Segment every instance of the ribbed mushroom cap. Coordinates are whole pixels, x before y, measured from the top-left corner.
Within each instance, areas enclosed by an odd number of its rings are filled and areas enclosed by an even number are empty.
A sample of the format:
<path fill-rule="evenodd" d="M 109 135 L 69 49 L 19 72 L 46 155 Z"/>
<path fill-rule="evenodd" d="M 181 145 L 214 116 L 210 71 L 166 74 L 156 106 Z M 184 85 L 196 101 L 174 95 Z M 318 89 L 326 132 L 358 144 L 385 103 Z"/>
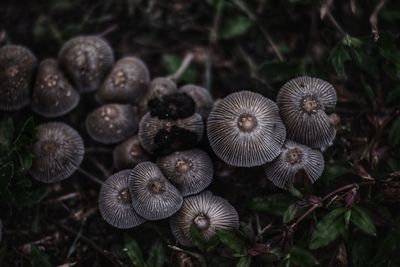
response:
<path fill-rule="evenodd" d="M 207 126 L 207 132 L 211 147 L 217 156 L 230 165 L 241 167 L 249 167 L 262 165 L 273 160 L 279 154 L 286 137 L 286 133 L 285 128 L 280 118 L 277 105 L 269 99 L 259 94 L 248 91 L 242 91 L 228 95 L 217 104 L 213 109 L 208 117 Z"/>
<path fill-rule="evenodd" d="M 239 227 L 239 217 L 237 212 L 233 206 L 226 200 L 220 197 L 213 195 L 210 191 L 205 191 L 199 194 L 191 196 L 185 198 L 182 206 L 177 213 L 172 216 L 170 220 L 170 224 L 172 232 L 175 237 L 182 245 L 189 246 L 193 246 L 191 232 L 190 232 L 192 225 L 197 228 L 205 240 L 209 240 L 216 234 L 217 230 L 224 230 L 235 229 Z"/>
<path fill-rule="evenodd" d="M 324 169 L 324 159 L 322 154 L 319 150 L 313 149 L 309 147 L 290 140 L 287 140 L 283 146 L 280 155 L 273 161 L 265 165 L 265 170 L 267 177 L 272 183 L 278 187 L 285 189 L 294 182 L 295 177 L 298 172 L 304 171 L 311 183 L 314 183 L 321 175 Z"/>
<path fill-rule="evenodd" d="M 129 103 L 138 104 L 143 96 L 144 96 L 148 87 L 150 76 L 147 66 L 139 59 L 135 57 L 124 57 L 116 62 L 112 70 L 108 75 L 96 95 L 100 102 Z"/>
<path fill-rule="evenodd" d="M 114 61 L 114 57 L 112 49 L 108 43 L 103 39 L 97 36 L 78 36 L 80 37 L 75 37 L 67 41 L 62 47 L 59 53 L 59 61 L 63 69 L 72 81 L 78 90 L 78 91 L 83 93 L 97 90 L 105 76 L 111 68 Z"/>
<path fill-rule="evenodd" d="M 29 104 L 30 92 L 31 84 L 34 71 L 37 64 L 37 59 L 30 50 L 22 46 L 16 45 L 6 45 L 0 48 L 0 110 L 11 111 L 20 109 Z"/>
<path fill-rule="evenodd" d="M 113 159 L 114 165 L 118 170 L 125 169 L 130 169 L 136 166 L 138 163 L 149 160 L 149 156 L 145 150 L 141 146 L 137 135 L 134 135 L 115 147 L 113 153 Z"/>
<path fill-rule="evenodd" d="M 124 229 L 135 227 L 145 222 L 145 219 L 139 216 L 135 211 L 132 205 L 132 200 L 128 184 L 130 170 L 123 170 L 108 177 L 102 186 L 99 195 L 99 209 L 102 216 L 109 224 L 117 228 Z"/>
<path fill-rule="evenodd" d="M 47 59 L 40 62 L 33 92 L 31 107 L 33 111 L 45 117 L 56 117 L 64 115 L 71 111 L 78 105 L 80 98 L 79 94 L 67 80 L 59 69 L 57 61 L 53 59 Z"/>
<path fill-rule="evenodd" d="M 207 153 L 198 149 L 175 152 L 167 156 L 158 159 L 157 164 L 161 170 L 172 183 L 179 189 L 183 196 L 186 196 L 198 193 L 205 189 L 212 182 L 213 176 L 213 165 L 211 160 Z"/>
<path fill-rule="evenodd" d="M 138 137 L 143 148 L 150 153 L 153 153 L 161 148 L 162 149 L 169 145 L 174 146 L 173 142 L 181 142 L 183 145 L 177 144 L 178 148 L 185 147 L 193 144 L 185 144 L 185 142 L 192 143 L 199 142 L 203 136 L 204 127 L 202 119 L 200 115 L 196 113 L 189 117 L 183 119 L 173 120 L 163 120 L 156 117 L 152 117 L 148 111 L 142 118 L 139 124 L 139 128 Z"/>
<path fill-rule="evenodd" d="M 325 112 L 334 109 L 337 99 L 335 90 L 331 84 L 320 79 L 303 76 L 291 80 L 284 85 L 280 90 L 277 96 L 277 101 L 282 119 L 286 127 L 288 138 L 314 148 L 323 148 L 329 146 L 332 142 L 336 133 L 335 127 L 331 125 L 329 117 Z"/>
<path fill-rule="evenodd" d="M 176 83 L 172 80 L 168 78 L 164 77 L 157 77 L 159 78 L 154 78 L 150 83 L 147 92 L 143 98 L 142 99 L 139 106 L 140 112 L 140 114 L 145 114 L 148 110 L 148 102 L 153 99 L 157 98 L 159 99 L 163 96 L 169 94 L 175 93 L 177 92 L 177 88 Z"/>
<path fill-rule="evenodd" d="M 87 116 L 86 123 L 86 129 L 91 138 L 98 142 L 106 144 L 117 143 L 136 133 L 138 125 L 138 117 L 136 108 L 130 105 L 118 104 L 106 104 L 94 110 Z"/>
<path fill-rule="evenodd" d="M 132 197 L 132 204 L 137 213 L 146 219 L 151 220 L 157 220 L 169 217 L 172 215 L 181 207 L 183 200 L 181 193 L 168 181 L 156 164 L 149 162 L 142 162 L 135 166 L 132 170 L 129 176 L 129 186 Z"/>
<path fill-rule="evenodd" d="M 33 146 L 33 154 L 34 156 L 31 167 L 29 171 L 30 175 L 37 180 L 46 183 L 55 183 L 65 179 L 72 175 L 78 168 L 83 159 L 84 153 L 84 144 L 82 139 L 78 132 L 65 123 L 55 122 L 45 123 L 37 126 L 36 141 Z"/>
<path fill-rule="evenodd" d="M 200 114 L 203 118 L 203 119 L 207 119 L 208 115 L 210 112 L 213 106 L 214 102 L 210 94 L 205 88 L 195 85 L 194 85 L 189 84 L 184 86 L 180 87 L 179 91 L 185 93 L 190 96 L 194 100 L 196 107 L 196 112 Z"/>

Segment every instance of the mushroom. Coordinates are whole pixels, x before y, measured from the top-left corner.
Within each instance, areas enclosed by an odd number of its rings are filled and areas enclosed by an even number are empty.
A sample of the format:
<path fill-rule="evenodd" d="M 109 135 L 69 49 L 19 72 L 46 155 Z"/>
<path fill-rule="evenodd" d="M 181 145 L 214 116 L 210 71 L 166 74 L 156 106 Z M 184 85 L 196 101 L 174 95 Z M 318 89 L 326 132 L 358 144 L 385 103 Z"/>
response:
<path fill-rule="evenodd" d="M 73 82 L 79 92 L 85 93 L 94 91 L 98 89 L 104 77 L 110 70 L 114 61 L 114 57 L 112 49 L 108 43 L 103 38 L 96 36 L 78 36 L 80 37 L 75 37 L 67 41 L 62 47 L 59 53 L 58 58 L 62 68 Z"/>
<path fill-rule="evenodd" d="M 180 243 L 185 246 L 193 246 L 193 242 L 191 234 L 191 227 L 196 227 L 204 239 L 208 241 L 215 235 L 218 230 L 226 230 L 237 229 L 239 226 L 239 217 L 237 212 L 233 206 L 226 200 L 218 196 L 214 196 L 210 191 L 205 191 L 199 194 L 191 196 L 185 198 L 182 206 L 176 214 L 171 217 L 170 222 L 171 229 L 173 234 L 178 241 Z"/>
<path fill-rule="evenodd" d="M 145 219 L 139 216 L 135 211 L 132 205 L 132 200 L 128 184 L 130 170 L 123 170 L 116 173 L 107 178 L 101 188 L 99 195 L 99 209 L 102 216 L 109 224 L 117 228 L 122 229 L 133 228 L 145 222 Z"/>
<path fill-rule="evenodd" d="M 196 108 L 196 112 L 200 114 L 204 120 L 206 120 L 213 106 L 214 102 L 209 92 L 204 88 L 196 85 L 189 84 L 179 88 L 179 92 L 181 92 L 185 93 L 191 97 L 194 100 Z"/>
<path fill-rule="evenodd" d="M 78 105 L 80 98 L 79 93 L 72 87 L 58 67 L 57 61 L 53 59 L 46 59 L 41 62 L 38 68 L 38 72 L 36 76 L 35 87 L 34 85 L 31 107 L 33 111 L 45 117 L 56 117 L 64 115 L 71 111 Z"/>
<path fill-rule="evenodd" d="M 211 147 L 217 156 L 225 162 L 233 166 L 246 167 L 259 166 L 271 161 L 279 154 L 286 137 L 286 130 L 279 116 L 279 111 L 277 105 L 269 99 L 259 94 L 248 91 L 241 91 L 229 95 L 220 101 L 213 109 L 209 115 L 207 123 L 207 133 Z"/>
<path fill-rule="evenodd" d="M 156 116 L 160 119 L 174 119 L 172 120 L 187 118 L 195 113 L 195 102 L 191 97 L 184 93 L 171 93 L 158 98 L 151 99 L 148 103 L 148 107 L 152 116 Z"/>
<path fill-rule="evenodd" d="M 99 101 L 103 103 L 106 102 L 120 103 L 125 104 L 125 103 L 138 104 L 143 96 L 145 95 L 148 85 L 150 77 L 148 69 L 144 62 L 135 57 L 125 57 L 119 60 L 118 60 L 98 91 L 97 91 L 96 95 Z"/>
<path fill-rule="evenodd" d="M 84 144 L 82 139 L 78 132 L 68 125 L 64 123 L 56 122 L 40 124 L 36 129 L 36 140 L 33 146 L 33 153 L 34 157 L 29 172 L 33 178 L 44 183 L 55 183 L 63 180 L 71 176 L 78 168 L 83 159 L 84 153 Z"/>
<path fill-rule="evenodd" d="M 331 145 L 336 133 L 335 126 L 330 123 L 330 119 L 326 112 L 331 110 L 335 107 L 337 99 L 334 87 L 329 83 L 320 79 L 303 76 L 291 80 L 284 85 L 280 90 L 277 96 L 277 103 L 279 107 L 281 116 L 287 130 L 288 139 L 290 139 L 309 146 L 313 148 L 320 148 L 324 149 Z"/>
<path fill-rule="evenodd" d="M 29 104 L 30 91 L 33 73 L 37 63 L 37 59 L 30 50 L 22 46 L 16 45 L 6 45 L 0 48 L 0 110 L 11 111 L 20 109 Z"/>
<path fill-rule="evenodd" d="M 265 172 L 269 180 L 276 186 L 285 189 L 294 182 L 296 176 L 299 172 L 304 171 L 311 183 L 314 183 L 321 175 L 324 169 L 324 159 L 322 154 L 319 150 L 313 149 L 309 147 L 290 140 L 287 140 L 283 146 L 280 155 L 273 161 L 265 165 Z"/>
<path fill-rule="evenodd" d="M 137 213 L 146 219 L 151 220 L 157 220 L 169 217 L 172 215 L 181 207 L 183 200 L 181 193 L 170 183 L 157 166 L 157 165 L 151 162 L 142 162 L 135 166 L 132 170 L 129 176 L 129 186 L 132 197 L 132 204 Z"/>
<path fill-rule="evenodd" d="M 130 105 L 120 104 L 106 104 L 94 110 L 87 116 L 86 123 L 86 129 L 90 137 L 94 140 L 101 143 L 108 144 L 120 142 L 137 131 L 138 124 L 138 120 L 136 108 Z"/>
<path fill-rule="evenodd" d="M 167 156 L 158 159 L 157 164 L 161 170 L 166 176 L 181 192 L 183 196 L 186 196 L 198 193 L 205 189 L 211 183 L 213 176 L 213 165 L 211 160 L 207 153 L 198 149 L 175 152 Z"/>
<path fill-rule="evenodd" d="M 118 170 L 125 169 L 130 169 L 136 166 L 138 163 L 149 160 L 149 156 L 145 150 L 144 150 L 140 144 L 138 136 L 134 135 L 115 147 L 113 153 L 113 159 L 114 165 Z"/>

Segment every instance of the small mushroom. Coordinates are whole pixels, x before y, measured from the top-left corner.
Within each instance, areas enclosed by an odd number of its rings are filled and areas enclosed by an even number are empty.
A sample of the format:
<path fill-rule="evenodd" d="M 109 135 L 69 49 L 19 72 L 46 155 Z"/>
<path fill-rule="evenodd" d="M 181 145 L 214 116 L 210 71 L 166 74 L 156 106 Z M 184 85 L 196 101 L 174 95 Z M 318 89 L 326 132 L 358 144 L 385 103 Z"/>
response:
<path fill-rule="evenodd" d="M 241 91 L 229 95 L 218 103 L 213 109 L 208 117 L 207 126 L 207 133 L 211 147 L 217 156 L 225 162 L 233 166 L 246 167 L 259 166 L 271 161 L 277 157 L 284 142 L 286 137 L 286 130 L 279 116 L 279 111 L 277 105 L 269 99 L 259 94 L 248 91 Z"/>
<path fill-rule="evenodd" d="M 138 163 L 149 160 L 149 156 L 145 150 L 141 146 L 137 135 L 134 135 L 115 147 L 113 153 L 113 159 L 114 165 L 118 170 L 126 169 L 130 169 L 136 166 Z"/>
<path fill-rule="evenodd" d="M 71 176 L 78 168 L 83 159 L 84 153 L 84 144 L 82 139 L 78 132 L 68 125 L 64 123 L 56 122 L 51 122 L 37 125 L 36 140 L 33 146 L 33 154 L 34 156 L 31 167 L 29 171 L 30 175 L 37 180 L 46 183 L 55 183 L 63 180 Z"/>
<path fill-rule="evenodd" d="M 335 126 L 331 124 L 330 119 L 326 112 L 331 110 L 335 107 L 337 99 L 334 87 L 329 83 L 320 79 L 303 76 L 291 80 L 284 85 L 280 90 L 277 96 L 277 101 L 282 119 L 286 127 L 288 138 L 314 148 L 320 148 L 324 149 L 331 145 L 336 133 Z"/>
<path fill-rule="evenodd" d="M 226 230 L 237 229 L 239 226 L 239 217 L 237 212 L 233 206 L 226 200 L 218 196 L 214 196 L 210 191 L 205 191 L 199 194 L 191 196 L 185 198 L 182 206 L 177 213 L 172 216 L 170 220 L 170 224 L 172 232 L 178 242 L 185 246 L 193 246 L 193 242 L 191 234 L 191 226 L 196 227 L 197 229 L 205 240 L 210 240 L 215 235 L 218 230 Z"/>
<path fill-rule="evenodd" d="M 136 133 L 138 125 L 138 120 L 136 108 L 130 105 L 118 104 L 106 104 L 94 110 L 87 116 L 86 123 L 86 129 L 90 137 L 95 141 L 106 144 L 117 143 Z"/>
<path fill-rule="evenodd" d="M 78 36 L 80 37 L 75 37 L 67 41 L 62 47 L 59 53 L 59 61 L 63 69 L 75 85 L 79 92 L 85 93 L 94 91 L 98 89 L 102 81 L 111 68 L 114 62 L 114 57 L 112 49 L 108 43 L 103 38 L 96 36 Z"/>
<path fill-rule="evenodd" d="M 41 62 L 38 68 L 38 72 L 36 76 L 36 80 L 33 92 L 31 107 L 33 111 L 45 117 L 58 117 L 66 114 L 72 110 L 78 105 L 80 98 L 79 93 L 72 87 L 58 67 L 57 61 L 53 59 L 46 59 Z"/>
<path fill-rule="evenodd" d="M 156 116 L 160 119 L 174 119 L 172 120 L 187 118 L 195 113 L 195 102 L 191 97 L 184 93 L 172 93 L 163 96 L 159 98 L 154 98 L 148 102 L 148 108 L 152 116 Z"/>
<path fill-rule="evenodd" d="M 161 170 L 166 176 L 181 192 L 183 196 L 186 196 L 198 193 L 205 189 L 211 183 L 213 176 L 213 165 L 211 160 L 207 153 L 198 149 L 175 152 L 167 156 L 158 159 L 157 164 Z"/>
<path fill-rule="evenodd" d="M 185 93 L 191 97 L 194 101 L 196 106 L 196 112 L 200 114 L 204 120 L 206 120 L 212 108 L 214 103 L 213 99 L 210 94 L 205 88 L 195 85 L 194 85 L 189 84 L 184 86 L 180 87 L 179 91 Z"/>
<path fill-rule="evenodd" d="M 100 102 L 109 102 L 125 104 L 138 104 L 143 96 L 145 95 L 148 85 L 150 77 L 148 69 L 144 62 L 135 57 L 125 57 L 119 60 L 118 60 L 98 91 L 97 91 L 96 95 Z"/>
<path fill-rule="evenodd" d="M 140 114 L 145 114 L 148 110 L 148 102 L 153 99 L 161 99 L 162 96 L 169 94 L 175 93 L 177 92 L 177 88 L 176 83 L 172 80 L 168 78 L 163 77 L 160 77 L 153 79 L 150 83 L 146 94 L 145 95 L 142 99 L 139 105 Z"/>
<path fill-rule="evenodd" d="M 129 186 L 132 197 L 132 204 L 137 213 L 146 219 L 151 220 L 157 220 L 169 217 L 172 215 L 181 207 L 183 200 L 181 193 L 170 183 L 157 166 L 157 165 L 151 162 L 142 162 L 135 166 L 132 170 L 129 176 Z"/>
<path fill-rule="evenodd" d="M 99 209 L 102 216 L 109 224 L 117 228 L 122 229 L 133 228 L 145 222 L 145 219 L 139 216 L 135 211 L 132 205 L 132 200 L 128 184 L 130 170 L 123 170 L 108 177 L 102 186 L 99 195 Z"/>
<path fill-rule="evenodd" d="M 6 45 L 0 48 L 0 110 L 11 111 L 20 109 L 29 104 L 30 92 L 32 79 L 37 63 L 37 59 L 30 50 L 22 46 L 16 45 Z"/>
<path fill-rule="evenodd" d="M 265 165 L 265 172 L 269 180 L 278 187 L 285 189 L 294 182 L 296 176 L 299 172 L 304 171 L 311 183 L 314 183 L 321 175 L 324 169 L 324 159 L 322 154 L 319 150 L 313 149 L 309 147 L 290 140 L 287 140 L 283 146 L 280 155 L 273 161 Z"/>

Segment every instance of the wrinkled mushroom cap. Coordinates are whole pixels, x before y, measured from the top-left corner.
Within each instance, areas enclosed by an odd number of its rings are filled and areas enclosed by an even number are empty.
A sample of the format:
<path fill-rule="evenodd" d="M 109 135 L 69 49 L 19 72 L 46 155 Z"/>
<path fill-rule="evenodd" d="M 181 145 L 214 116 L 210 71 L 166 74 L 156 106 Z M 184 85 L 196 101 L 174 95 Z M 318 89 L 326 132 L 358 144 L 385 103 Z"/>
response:
<path fill-rule="evenodd" d="M 114 165 L 118 170 L 125 169 L 129 169 L 135 167 L 138 163 L 149 160 L 149 156 L 145 150 L 141 146 L 137 135 L 134 135 L 115 147 L 113 153 L 113 159 Z"/>
<path fill-rule="evenodd" d="M 202 118 L 206 120 L 213 106 L 214 102 L 210 94 L 205 88 L 195 85 L 188 84 L 181 87 L 180 87 L 179 91 L 185 93 L 190 96 L 194 100 L 196 107 L 196 112 L 200 114 Z"/>

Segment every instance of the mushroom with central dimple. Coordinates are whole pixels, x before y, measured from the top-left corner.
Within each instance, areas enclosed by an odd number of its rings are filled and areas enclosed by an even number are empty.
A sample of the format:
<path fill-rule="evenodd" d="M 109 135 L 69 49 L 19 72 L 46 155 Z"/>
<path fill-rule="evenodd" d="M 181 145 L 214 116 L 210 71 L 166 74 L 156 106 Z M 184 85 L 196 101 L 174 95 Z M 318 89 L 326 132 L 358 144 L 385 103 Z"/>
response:
<path fill-rule="evenodd" d="M 314 183 L 321 175 L 324 169 L 324 159 L 322 154 L 319 150 L 313 149 L 309 147 L 290 140 L 287 140 L 283 146 L 280 155 L 273 161 L 265 165 L 265 171 L 268 179 L 275 185 L 281 188 L 285 189 L 293 183 L 297 174 L 302 171 L 306 174 L 311 183 Z"/>
<path fill-rule="evenodd" d="M 113 153 L 113 158 L 114 166 L 119 170 L 131 168 L 135 167 L 138 163 L 149 160 L 149 156 L 145 150 L 141 146 L 138 136 L 134 135 L 115 147 Z"/>
<path fill-rule="evenodd" d="M 29 171 L 30 175 L 37 180 L 46 183 L 54 183 L 65 179 L 72 175 L 78 168 L 83 159 L 84 153 L 84 144 L 82 139 L 78 132 L 68 125 L 64 123 L 54 122 L 37 125 L 36 137 L 36 141 L 33 146 L 33 154 L 34 156 L 31 167 Z"/>
<path fill-rule="evenodd" d="M 233 206 L 226 200 L 218 196 L 213 195 L 210 191 L 205 191 L 199 194 L 191 196 L 185 198 L 182 206 L 178 212 L 171 217 L 170 224 L 173 234 L 180 244 L 187 246 L 193 246 L 193 242 L 191 234 L 191 227 L 196 227 L 197 229 L 205 240 L 210 240 L 215 235 L 218 230 L 226 230 L 237 229 L 239 226 L 239 217 L 237 212 Z"/>
<path fill-rule="evenodd" d="M 86 128 L 88 133 L 91 138 L 100 143 L 108 144 L 120 142 L 137 131 L 138 123 L 137 111 L 136 108 L 130 105 L 118 104 L 106 104 L 93 111 L 87 116 L 86 123 Z"/>
<path fill-rule="evenodd" d="M 331 110 L 335 107 L 337 99 L 334 87 L 329 83 L 320 79 L 303 76 L 291 80 L 284 85 L 280 90 L 277 96 L 277 101 L 282 119 L 286 127 L 288 138 L 314 148 L 320 148 L 324 149 L 331 144 L 336 134 L 335 125 L 332 125 L 331 121 L 326 112 Z"/>
<path fill-rule="evenodd" d="M 132 197 L 132 204 L 137 213 L 146 219 L 151 220 L 157 220 L 169 217 L 175 213 L 181 206 L 183 201 L 183 197 L 176 187 L 171 184 L 163 174 L 156 164 L 149 162 L 142 162 L 135 166 L 132 170 L 129 176 L 129 187 Z"/>
<path fill-rule="evenodd" d="M 229 95 L 220 101 L 213 109 L 209 115 L 207 123 L 207 134 L 212 148 L 216 155 L 225 162 L 233 166 L 246 167 L 259 166 L 271 161 L 277 157 L 284 142 L 286 137 L 286 131 L 281 119 L 280 119 L 278 107 L 273 101 L 259 94 L 248 91 L 241 91 Z"/>
<path fill-rule="evenodd" d="M 128 185 L 130 170 L 123 170 L 108 177 L 102 186 L 99 195 L 99 209 L 102 216 L 109 224 L 117 228 L 124 229 L 135 227 L 145 222 L 145 219 L 139 216 L 135 211 L 132 205 L 132 200 Z"/>

